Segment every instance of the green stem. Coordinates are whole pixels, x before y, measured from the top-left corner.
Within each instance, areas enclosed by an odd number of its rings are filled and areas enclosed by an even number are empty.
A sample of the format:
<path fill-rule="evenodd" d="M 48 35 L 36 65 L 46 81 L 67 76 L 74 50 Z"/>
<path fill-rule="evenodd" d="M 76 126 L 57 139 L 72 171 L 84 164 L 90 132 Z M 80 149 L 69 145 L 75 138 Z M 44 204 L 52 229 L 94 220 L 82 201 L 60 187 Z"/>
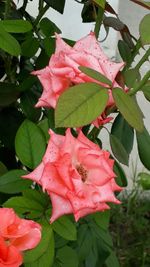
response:
<path fill-rule="evenodd" d="M 150 71 L 148 71 L 143 78 L 137 85 L 136 83 L 136 85 L 131 91 L 130 90 L 128 94 L 131 95 L 137 94 L 135 93 L 138 92 L 145 84 L 149 79 L 150 77 Z"/>
<path fill-rule="evenodd" d="M 5 5 L 5 10 L 4 19 L 7 19 L 9 16 L 11 4 L 11 0 L 6 0 Z"/>
<path fill-rule="evenodd" d="M 35 20 L 34 23 L 34 27 L 37 25 L 43 16 L 49 8 L 49 5 L 46 4 L 43 8 L 43 10 L 42 8 L 39 14 Z"/>
<path fill-rule="evenodd" d="M 103 18 L 104 12 L 105 9 L 104 9 L 101 7 L 98 8 L 98 13 L 96 19 L 95 27 L 94 30 L 96 38 L 98 38 L 101 26 Z"/>
<path fill-rule="evenodd" d="M 146 63 L 144 62 L 147 61 L 150 55 L 150 48 L 149 48 L 144 55 L 140 60 L 136 66 L 135 68 L 138 69 L 142 66 L 142 64 Z"/>

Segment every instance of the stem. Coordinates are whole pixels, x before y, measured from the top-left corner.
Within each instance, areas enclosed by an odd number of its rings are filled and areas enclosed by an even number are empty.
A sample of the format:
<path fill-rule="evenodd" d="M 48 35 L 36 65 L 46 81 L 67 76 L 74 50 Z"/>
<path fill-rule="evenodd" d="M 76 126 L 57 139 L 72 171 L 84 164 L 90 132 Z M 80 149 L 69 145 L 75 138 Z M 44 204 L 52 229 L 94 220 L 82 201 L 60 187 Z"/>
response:
<path fill-rule="evenodd" d="M 137 94 L 135 93 L 140 90 L 145 84 L 149 79 L 150 77 L 150 71 L 148 71 L 140 82 L 137 84 L 136 85 L 128 94 L 131 95 Z"/>
<path fill-rule="evenodd" d="M 22 6 L 23 13 L 26 9 L 26 7 L 28 3 L 28 0 L 24 0 L 24 2 Z"/>
<path fill-rule="evenodd" d="M 5 10 L 4 19 L 7 19 L 9 16 L 11 4 L 11 0 L 6 0 L 5 5 Z"/>
<path fill-rule="evenodd" d="M 150 55 L 150 48 L 149 48 L 144 55 L 140 60 L 136 66 L 135 68 L 138 69 L 142 66 L 142 64 L 146 63 L 144 62 L 147 61 Z"/>
<path fill-rule="evenodd" d="M 43 8 L 43 10 L 42 8 L 39 14 L 35 20 L 34 23 L 34 27 L 37 25 L 43 16 L 49 8 L 49 5 L 46 4 Z"/>
<path fill-rule="evenodd" d="M 103 18 L 104 10 L 103 8 L 99 6 L 98 10 L 98 14 L 97 14 L 95 26 L 94 30 L 96 38 L 98 38 L 101 26 Z"/>

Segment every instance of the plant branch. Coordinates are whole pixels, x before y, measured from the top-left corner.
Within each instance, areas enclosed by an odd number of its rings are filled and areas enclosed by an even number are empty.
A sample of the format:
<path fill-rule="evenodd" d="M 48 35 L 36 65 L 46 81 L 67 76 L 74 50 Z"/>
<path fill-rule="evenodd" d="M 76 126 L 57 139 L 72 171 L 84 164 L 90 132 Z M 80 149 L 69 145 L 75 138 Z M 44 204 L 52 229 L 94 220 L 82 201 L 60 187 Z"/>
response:
<path fill-rule="evenodd" d="M 135 68 L 138 69 L 146 62 L 144 61 L 147 61 L 150 55 L 150 48 L 149 48 L 144 55 L 140 60 L 136 66 Z"/>
<path fill-rule="evenodd" d="M 49 5 L 46 4 L 41 10 L 34 22 L 34 27 L 37 25 L 43 16 L 49 8 Z"/>
<path fill-rule="evenodd" d="M 131 95 L 137 94 L 135 93 L 138 92 L 145 84 L 149 79 L 150 77 L 150 71 L 148 71 L 143 78 L 137 85 L 136 83 L 136 85 L 131 91 L 130 90 L 128 94 Z"/>
<path fill-rule="evenodd" d="M 103 8 L 99 6 L 98 9 L 98 13 L 96 19 L 95 27 L 94 30 L 96 38 L 98 38 L 101 26 L 103 18 L 104 13 L 104 9 Z"/>

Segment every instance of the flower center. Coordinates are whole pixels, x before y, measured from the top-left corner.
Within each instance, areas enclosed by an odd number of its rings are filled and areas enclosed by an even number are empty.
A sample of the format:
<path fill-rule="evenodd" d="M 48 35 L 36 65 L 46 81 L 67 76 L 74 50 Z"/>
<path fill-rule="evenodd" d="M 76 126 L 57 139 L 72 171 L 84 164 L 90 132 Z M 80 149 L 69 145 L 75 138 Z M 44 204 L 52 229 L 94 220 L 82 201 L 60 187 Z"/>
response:
<path fill-rule="evenodd" d="M 81 164 L 76 166 L 76 170 L 77 170 L 81 177 L 81 180 L 84 182 L 87 180 L 88 172 Z"/>

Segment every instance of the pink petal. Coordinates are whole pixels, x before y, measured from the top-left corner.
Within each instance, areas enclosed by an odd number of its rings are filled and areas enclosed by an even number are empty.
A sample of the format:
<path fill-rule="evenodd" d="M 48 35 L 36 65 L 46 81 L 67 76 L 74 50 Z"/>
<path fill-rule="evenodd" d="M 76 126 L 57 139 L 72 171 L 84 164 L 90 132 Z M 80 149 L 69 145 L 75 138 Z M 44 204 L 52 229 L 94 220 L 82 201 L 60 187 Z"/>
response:
<path fill-rule="evenodd" d="M 34 228 L 32 227 L 28 233 L 18 238 L 16 238 L 13 242 L 12 240 L 12 245 L 16 247 L 20 251 L 24 251 L 30 249 L 32 249 L 37 246 L 41 239 L 41 230 L 39 228 L 35 227 Z"/>
<path fill-rule="evenodd" d="M 71 47 L 66 43 L 65 43 L 61 37 L 59 36 L 61 35 L 55 34 L 56 38 L 56 48 L 55 53 L 60 53 L 62 51 L 66 53 L 70 53 L 72 49 L 72 47 Z"/>
<path fill-rule="evenodd" d="M 100 203 L 98 206 L 92 209 L 93 208 L 87 208 L 77 211 L 74 215 L 76 223 L 80 218 L 92 213 L 94 213 L 98 211 L 99 211 L 103 212 L 102 211 L 110 209 L 110 208 L 107 204 L 103 203 Z"/>
<path fill-rule="evenodd" d="M 53 193 L 49 193 L 51 198 L 53 210 L 52 208 L 52 215 L 50 221 L 50 223 L 52 223 L 61 216 L 65 214 L 69 214 L 73 212 L 72 206 L 71 206 L 70 202 L 66 199 L 58 195 Z"/>
<path fill-rule="evenodd" d="M 40 182 L 43 173 L 44 167 L 44 165 L 42 161 L 39 166 L 35 168 L 35 170 L 30 173 L 26 175 L 23 175 L 22 178 L 29 179 L 34 181 L 39 184 L 41 184 L 41 180 Z"/>

